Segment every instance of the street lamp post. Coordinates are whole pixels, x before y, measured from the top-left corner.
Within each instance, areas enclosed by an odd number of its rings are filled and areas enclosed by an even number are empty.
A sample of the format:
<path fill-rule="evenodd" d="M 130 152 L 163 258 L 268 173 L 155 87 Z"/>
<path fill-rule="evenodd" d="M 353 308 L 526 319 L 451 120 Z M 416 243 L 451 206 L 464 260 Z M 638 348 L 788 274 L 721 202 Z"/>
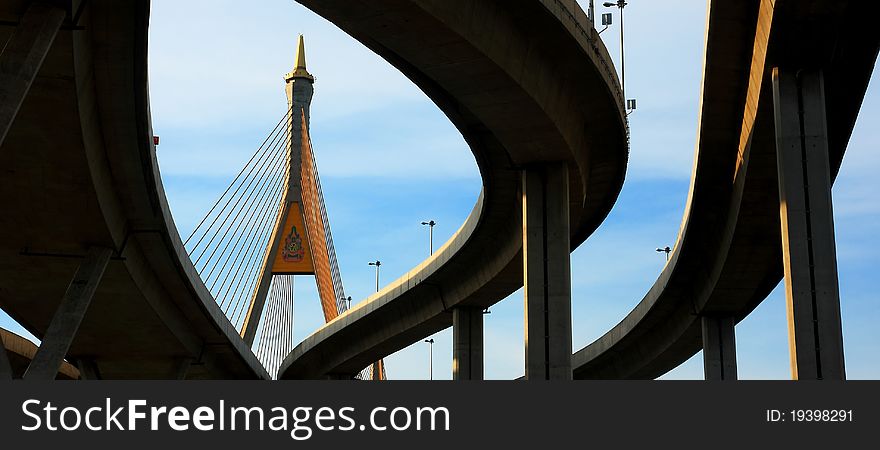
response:
<path fill-rule="evenodd" d="M 596 24 L 595 17 L 595 9 L 594 0 L 590 0 L 589 3 L 589 9 L 588 14 L 592 24 L 592 25 L 594 29 Z"/>
<path fill-rule="evenodd" d="M 377 260 L 374 262 L 369 262 L 368 265 L 377 267 L 376 268 L 376 292 L 380 291 L 379 290 L 379 272 L 381 264 L 381 260 Z"/>
<path fill-rule="evenodd" d="M 350 296 L 346 297 L 341 297 L 340 299 L 346 306 L 346 311 L 351 309 L 351 303 L 352 297 Z"/>
<path fill-rule="evenodd" d="M 608 7 L 618 7 L 620 11 L 620 43 L 621 65 L 621 84 L 622 94 L 625 102 L 627 100 L 625 88 L 625 59 L 624 36 L 624 7 L 628 5 L 625 0 L 618 0 L 615 2 L 607 2 L 603 3 L 603 6 Z"/>
<path fill-rule="evenodd" d="M 666 254 L 666 258 L 667 262 L 669 259 L 669 255 L 671 251 L 671 247 L 667 246 L 663 248 L 658 248 L 657 247 L 656 252 L 660 253 L 664 253 Z"/>
<path fill-rule="evenodd" d="M 380 361 L 372 363 L 372 380 L 379 380 L 383 379 L 382 372 L 383 366 Z M 367 264 L 371 266 L 375 266 L 376 270 L 376 292 L 380 291 L 379 290 L 379 274 L 381 263 L 380 259 L 375 261 Z"/>
<path fill-rule="evenodd" d="M 429 227 L 429 256 L 434 254 L 433 253 L 433 228 L 436 224 L 437 223 L 433 220 L 429 220 L 431 221 L 425 221 L 421 222 L 421 224 Z"/>
<path fill-rule="evenodd" d="M 424 341 L 424 342 L 429 343 L 429 380 L 433 380 L 433 349 L 434 339 L 432 338 Z"/>

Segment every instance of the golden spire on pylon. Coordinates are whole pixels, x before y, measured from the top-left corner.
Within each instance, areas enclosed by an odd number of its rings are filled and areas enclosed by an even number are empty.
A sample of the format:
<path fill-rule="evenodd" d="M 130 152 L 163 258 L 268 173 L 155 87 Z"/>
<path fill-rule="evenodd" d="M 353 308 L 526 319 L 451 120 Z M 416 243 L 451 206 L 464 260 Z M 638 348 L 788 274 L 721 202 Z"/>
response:
<path fill-rule="evenodd" d="M 305 52 L 304 39 L 303 35 L 299 35 L 297 52 L 296 55 L 296 62 L 294 70 L 286 74 L 285 78 L 288 82 L 295 78 L 303 78 L 314 82 L 314 77 L 306 70 L 306 56 Z"/>

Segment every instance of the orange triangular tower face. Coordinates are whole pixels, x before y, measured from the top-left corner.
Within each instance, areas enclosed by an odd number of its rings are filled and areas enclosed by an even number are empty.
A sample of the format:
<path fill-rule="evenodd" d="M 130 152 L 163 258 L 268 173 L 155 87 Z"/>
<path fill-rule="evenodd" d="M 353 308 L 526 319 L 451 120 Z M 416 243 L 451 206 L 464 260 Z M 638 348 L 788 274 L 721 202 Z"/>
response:
<path fill-rule="evenodd" d="M 290 202 L 287 217 L 281 231 L 281 237 L 278 241 L 278 246 L 272 268 L 272 275 L 311 275 L 315 273 L 313 259 L 307 230 L 304 224 L 300 202 Z"/>
<path fill-rule="evenodd" d="M 335 289 L 331 267 L 331 259 L 328 226 L 324 219 L 323 209 L 317 173 L 308 130 L 304 116 L 301 121 L 303 125 L 301 132 L 302 140 L 301 147 L 301 193 L 303 212 L 307 232 L 310 238 L 310 242 L 318 245 L 308 247 L 312 252 L 314 271 L 319 294 L 326 321 L 330 321 L 337 317 L 339 313 L 337 302 L 342 292 Z"/>

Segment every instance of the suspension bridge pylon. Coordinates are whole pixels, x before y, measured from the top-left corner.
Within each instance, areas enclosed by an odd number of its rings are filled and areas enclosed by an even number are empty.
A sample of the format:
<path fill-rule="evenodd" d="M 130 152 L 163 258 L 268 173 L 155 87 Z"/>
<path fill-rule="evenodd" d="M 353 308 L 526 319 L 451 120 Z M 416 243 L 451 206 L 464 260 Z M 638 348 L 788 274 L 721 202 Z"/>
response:
<path fill-rule="evenodd" d="M 278 347 L 278 342 L 289 342 L 292 331 L 293 276 L 314 275 L 325 321 L 329 322 L 347 310 L 348 306 L 337 261 L 319 177 L 309 134 L 310 106 L 313 97 L 315 78 L 307 71 L 304 39 L 300 34 L 294 70 L 285 75 L 285 89 L 288 102 L 286 144 L 287 174 L 273 227 L 266 247 L 240 331 L 242 338 L 249 346 L 253 346 L 259 330 L 261 334 L 258 355 L 272 372 L 291 348 Z M 384 364 L 379 360 L 359 374 L 358 379 L 384 380 Z"/>

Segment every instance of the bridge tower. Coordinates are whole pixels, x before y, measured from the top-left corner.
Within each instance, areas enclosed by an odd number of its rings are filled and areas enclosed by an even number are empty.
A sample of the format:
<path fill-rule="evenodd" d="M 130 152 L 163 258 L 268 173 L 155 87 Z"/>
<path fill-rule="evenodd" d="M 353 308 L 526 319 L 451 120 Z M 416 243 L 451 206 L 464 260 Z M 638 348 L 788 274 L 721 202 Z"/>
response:
<path fill-rule="evenodd" d="M 337 261 L 322 191 L 309 135 L 310 107 L 314 92 L 315 78 L 307 71 L 304 39 L 300 34 L 294 69 L 284 76 L 288 110 L 286 126 L 286 170 L 282 196 L 274 223 L 244 318 L 240 333 L 247 345 L 253 346 L 259 330 L 261 334 L 257 355 L 271 372 L 277 369 L 286 353 L 292 349 L 293 305 L 293 280 L 296 275 L 314 275 L 325 319 L 329 322 L 348 309 Z M 359 378 L 384 379 L 384 368 L 380 361 L 360 374 Z"/>
<path fill-rule="evenodd" d="M 287 162 L 286 188 L 272 234 L 262 264 L 241 332 L 242 337 L 248 345 L 253 345 L 271 284 L 275 275 L 314 275 L 315 271 L 311 245 L 303 214 L 302 177 L 303 141 L 308 134 L 310 106 L 314 91 L 314 78 L 307 70 L 304 40 L 301 35 L 298 42 L 295 69 L 285 75 L 285 89 L 288 101 L 289 112 L 287 125 L 289 138 L 286 146 Z"/>

